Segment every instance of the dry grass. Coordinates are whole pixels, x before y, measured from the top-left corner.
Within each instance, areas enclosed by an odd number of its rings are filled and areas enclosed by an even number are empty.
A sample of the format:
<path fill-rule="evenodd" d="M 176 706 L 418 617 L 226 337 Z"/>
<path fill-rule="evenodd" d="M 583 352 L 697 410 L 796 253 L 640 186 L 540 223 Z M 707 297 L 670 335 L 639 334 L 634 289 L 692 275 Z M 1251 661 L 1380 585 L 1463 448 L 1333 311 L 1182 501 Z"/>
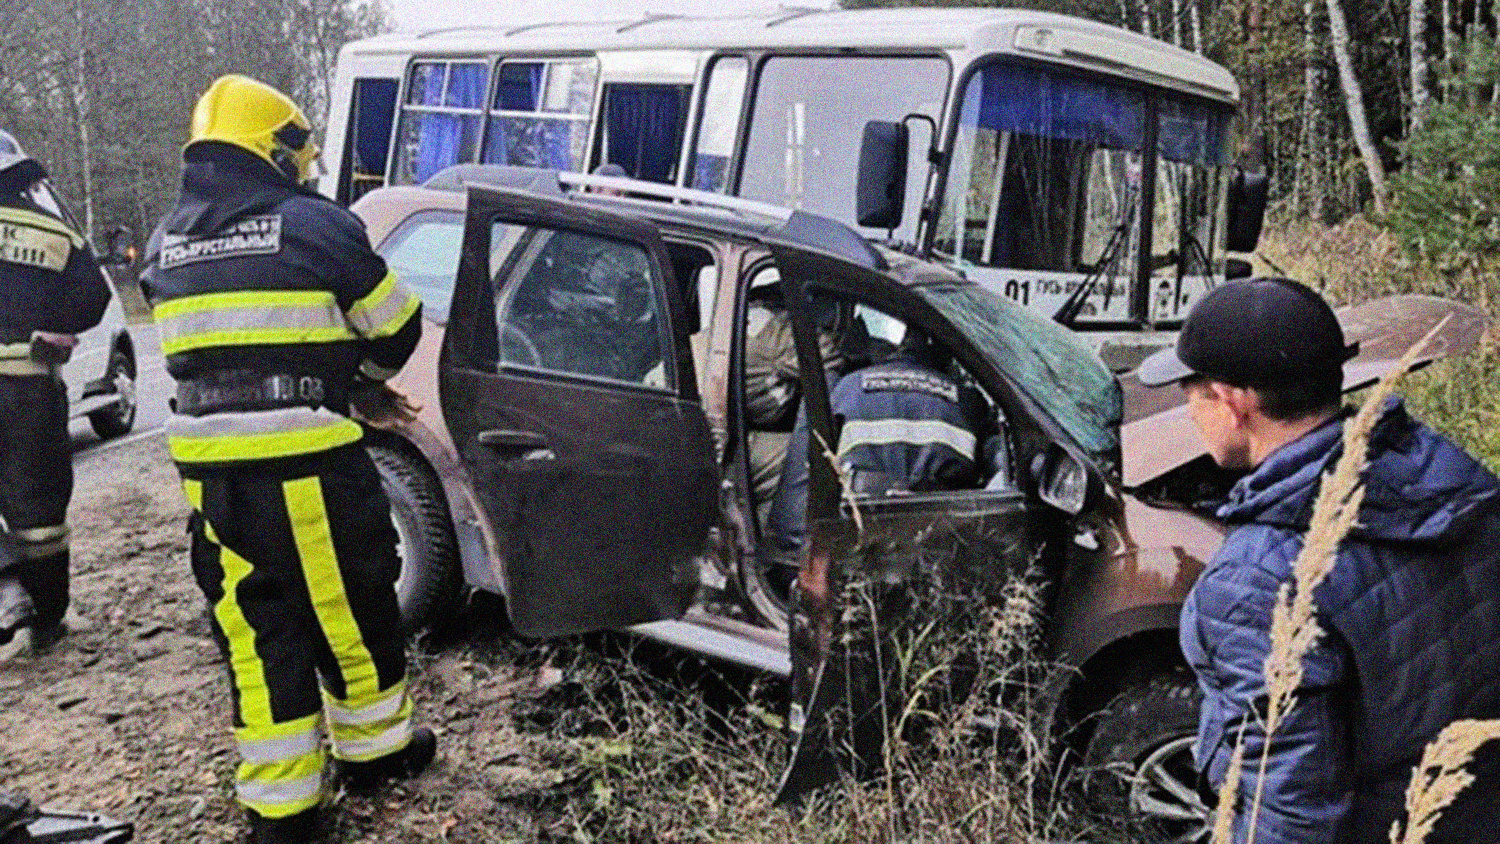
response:
<path fill-rule="evenodd" d="M 1465 770 L 1481 746 L 1489 741 L 1500 737 L 1500 720 L 1459 720 L 1449 724 L 1425 749 L 1421 760 L 1415 769 L 1406 795 L 1407 825 L 1404 831 L 1399 820 L 1391 827 L 1390 844 L 1421 844 L 1431 832 L 1442 815 L 1464 789 L 1474 782 L 1475 777 Z"/>

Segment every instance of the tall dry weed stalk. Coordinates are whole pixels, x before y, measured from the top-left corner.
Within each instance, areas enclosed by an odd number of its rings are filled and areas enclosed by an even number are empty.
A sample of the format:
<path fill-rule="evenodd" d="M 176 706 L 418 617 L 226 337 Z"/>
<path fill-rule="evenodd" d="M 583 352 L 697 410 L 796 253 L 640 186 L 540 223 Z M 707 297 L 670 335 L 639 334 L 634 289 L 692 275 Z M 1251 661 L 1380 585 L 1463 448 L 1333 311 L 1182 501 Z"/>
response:
<path fill-rule="evenodd" d="M 1344 425 L 1343 452 L 1332 470 L 1323 477 L 1300 553 L 1292 564 L 1293 582 L 1282 584 L 1272 614 L 1269 651 L 1264 668 L 1268 699 L 1264 727 L 1267 738 L 1278 731 L 1303 677 L 1303 658 L 1317 643 L 1323 632 L 1316 619 L 1315 591 L 1335 566 L 1338 548 L 1355 523 L 1364 494 L 1362 475 L 1368 461 L 1367 451 L 1371 430 L 1402 377 L 1447 321 L 1446 317 L 1406 352 L 1394 368 L 1374 386 L 1356 414 Z M 1250 812 L 1247 844 L 1252 844 L 1263 797 L 1270 742 L 1264 742 Z M 1236 802 L 1221 799 L 1213 842 L 1227 844 Z M 1235 758 L 1243 760 L 1243 735 L 1235 752 Z"/>
<path fill-rule="evenodd" d="M 1414 772 L 1406 794 L 1407 825 L 1403 833 L 1401 820 L 1394 822 L 1390 831 L 1390 844 L 1421 844 L 1431 832 L 1442 815 L 1464 789 L 1473 783 L 1476 778 L 1464 769 L 1484 743 L 1500 737 L 1500 720 L 1459 720 L 1448 724 L 1426 748 Z"/>

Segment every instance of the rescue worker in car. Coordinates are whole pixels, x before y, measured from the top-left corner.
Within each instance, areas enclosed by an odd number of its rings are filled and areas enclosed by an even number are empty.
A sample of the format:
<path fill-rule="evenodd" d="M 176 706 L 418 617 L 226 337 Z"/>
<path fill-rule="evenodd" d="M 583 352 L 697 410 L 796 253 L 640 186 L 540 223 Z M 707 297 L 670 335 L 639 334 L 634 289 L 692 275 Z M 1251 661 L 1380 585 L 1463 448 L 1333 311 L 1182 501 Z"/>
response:
<path fill-rule="evenodd" d="M 976 456 L 982 433 L 983 399 L 971 388 L 962 387 L 945 372 L 949 357 L 920 330 L 909 326 L 896 353 L 887 360 L 856 370 L 838 380 L 829 398 L 838 436 L 835 451 L 841 474 L 853 494 L 864 495 L 961 489 L 978 484 Z M 800 412 L 768 520 L 773 550 L 771 579 L 779 588 L 789 586 L 805 536 L 809 469 L 806 459 L 809 431 L 805 413 Z"/>
<path fill-rule="evenodd" d="M 7 656 L 47 647 L 66 631 L 63 621 L 69 598 L 69 530 L 65 518 L 73 483 L 68 398 L 57 370 L 76 342 L 75 334 L 99 324 L 110 297 L 110 289 L 86 241 L 58 216 L 32 199 L 32 192 L 46 176 L 44 168 L 24 152 L 12 136 L 0 130 L 0 405 L 8 415 L 0 428 L 0 516 L 5 528 L 0 534 L 0 643 Z"/>
<path fill-rule="evenodd" d="M 413 408 L 383 384 L 406 362 L 420 336 L 420 303 L 389 273 L 357 218 L 302 185 L 318 155 L 306 116 L 288 96 L 254 79 L 231 74 L 215 80 L 193 110 L 180 199 L 151 236 L 145 289 L 158 326 L 168 370 L 179 384 L 166 435 L 191 507 L 191 558 L 194 575 L 212 607 L 212 626 L 231 673 L 234 735 L 242 758 L 236 773 L 237 798 L 248 810 L 254 842 L 303 842 L 316 836 L 325 758 L 318 727 L 326 718 L 338 777 L 358 786 L 419 774 L 435 756 L 434 734 L 413 726 L 394 581 L 399 569 L 389 505 L 351 412 L 371 422 L 410 417 Z"/>

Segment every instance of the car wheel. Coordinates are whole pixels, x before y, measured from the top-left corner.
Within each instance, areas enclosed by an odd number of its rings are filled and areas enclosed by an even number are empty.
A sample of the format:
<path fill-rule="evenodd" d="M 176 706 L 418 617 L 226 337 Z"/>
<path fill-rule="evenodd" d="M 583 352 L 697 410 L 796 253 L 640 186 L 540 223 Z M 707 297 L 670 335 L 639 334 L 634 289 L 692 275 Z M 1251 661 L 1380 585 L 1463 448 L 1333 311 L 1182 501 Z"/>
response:
<path fill-rule="evenodd" d="M 383 445 L 369 445 L 367 450 L 377 469 L 391 506 L 391 515 L 398 539 L 397 550 L 401 565 L 395 588 L 404 632 L 411 634 L 423 629 L 454 603 L 461 583 L 456 545 L 450 518 L 439 483 L 427 466 L 401 450 Z"/>
<path fill-rule="evenodd" d="M 1181 671 L 1130 685 L 1098 715 L 1097 727 L 1085 753 L 1086 785 L 1095 804 L 1108 818 L 1126 818 L 1139 831 L 1137 840 L 1188 844 L 1209 841 L 1212 825 L 1212 810 L 1197 789 L 1198 774 L 1193 754 L 1201 692 L 1191 676 Z"/>
<path fill-rule="evenodd" d="M 136 386 L 136 364 L 134 358 L 126 349 L 118 347 L 112 350 L 103 382 L 111 387 L 111 391 L 117 398 L 116 404 L 89 414 L 89 422 L 96 433 L 102 440 L 123 436 L 133 428 L 137 409 Z"/>

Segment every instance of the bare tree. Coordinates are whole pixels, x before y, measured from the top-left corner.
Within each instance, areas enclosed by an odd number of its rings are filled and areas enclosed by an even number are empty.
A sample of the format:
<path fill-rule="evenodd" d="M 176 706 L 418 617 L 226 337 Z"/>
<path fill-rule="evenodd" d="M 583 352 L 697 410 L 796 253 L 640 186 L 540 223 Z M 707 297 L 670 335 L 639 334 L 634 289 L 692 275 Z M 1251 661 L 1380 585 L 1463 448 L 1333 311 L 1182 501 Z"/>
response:
<path fill-rule="evenodd" d="M 1430 97 L 1427 85 L 1430 59 L 1426 42 L 1427 30 L 1427 0 L 1410 0 L 1408 20 L 1410 67 L 1410 129 L 1415 132 L 1423 126 Z"/>
<path fill-rule="evenodd" d="M 1385 213 L 1386 183 L 1384 166 L 1372 136 L 1365 108 L 1363 91 L 1355 71 L 1348 26 L 1341 0 L 1326 0 L 1330 32 L 1330 45 L 1337 63 L 1351 130 L 1371 184 L 1374 208 L 1379 215 Z"/>

